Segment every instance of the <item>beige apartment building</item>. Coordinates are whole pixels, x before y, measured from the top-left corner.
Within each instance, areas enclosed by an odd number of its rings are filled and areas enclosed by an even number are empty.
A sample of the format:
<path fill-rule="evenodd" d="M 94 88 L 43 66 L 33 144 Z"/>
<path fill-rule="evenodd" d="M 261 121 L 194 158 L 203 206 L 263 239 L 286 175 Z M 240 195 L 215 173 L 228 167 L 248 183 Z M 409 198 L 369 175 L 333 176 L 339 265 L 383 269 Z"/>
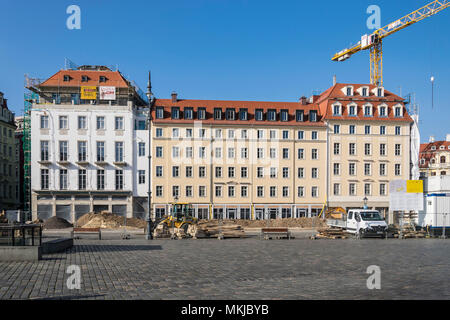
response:
<path fill-rule="evenodd" d="M 204 218 L 231 218 L 254 219 L 296 217 L 318 215 L 324 206 L 349 208 L 362 207 L 365 199 L 369 207 L 376 208 L 386 213 L 389 206 L 388 186 L 391 179 L 408 179 L 410 174 L 410 126 L 412 121 L 407 112 L 402 98 L 389 92 L 383 88 L 370 85 L 337 84 L 320 95 L 315 95 L 307 99 L 303 97 L 297 102 L 269 102 L 194 100 L 178 99 L 176 93 L 172 94 L 172 99 L 156 99 L 153 106 L 152 147 L 152 200 L 157 217 L 167 213 L 172 202 L 193 203 L 195 217 Z"/>
<path fill-rule="evenodd" d="M 368 207 L 377 209 L 386 214 L 389 209 L 389 181 L 399 179 L 410 179 L 410 127 L 412 120 L 408 114 L 402 98 L 382 88 L 371 85 L 349 84 L 336 84 L 321 95 L 318 101 L 323 119 L 327 127 L 328 163 L 328 176 L 327 183 L 328 203 L 329 207 L 359 208 L 363 206 L 365 198 Z"/>
<path fill-rule="evenodd" d="M 171 202 L 185 202 L 193 204 L 195 215 L 201 218 L 233 218 L 252 219 L 296 217 L 319 214 L 326 199 L 325 181 L 326 177 L 326 128 L 319 114 L 318 105 L 303 98 L 298 102 L 264 102 L 197 100 L 180 100 L 175 93 L 171 99 L 156 99 L 153 109 L 153 141 L 152 189 L 154 208 L 157 217 L 167 213 Z"/>
<path fill-rule="evenodd" d="M 14 115 L 7 107 L 7 99 L 4 98 L 4 94 L 0 91 L 0 210 L 6 210 L 17 209 L 19 205 L 19 179 L 18 168 L 19 160 L 16 151 L 16 147 Z"/>

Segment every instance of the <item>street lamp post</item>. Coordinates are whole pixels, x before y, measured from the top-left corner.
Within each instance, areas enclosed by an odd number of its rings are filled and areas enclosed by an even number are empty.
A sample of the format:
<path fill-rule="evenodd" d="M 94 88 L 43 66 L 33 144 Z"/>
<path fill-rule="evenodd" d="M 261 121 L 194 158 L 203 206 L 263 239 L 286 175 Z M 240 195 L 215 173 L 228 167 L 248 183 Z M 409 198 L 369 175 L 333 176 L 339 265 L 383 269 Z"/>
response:
<path fill-rule="evenodd" d="M 152 172 L 151 168 L 152 162 L 151 163 L 152 151 L 152 147 L 151 143 L 152 139 L 152 132 L 151 128 L 152 120 L 152 97 L 153 95 L 151 89 L 151 75 L 149 70 L 149 76 L 147 90 L 146 94 L 148 99 L 148 115 L 147 119 L 148 127 L 148 145 L 149 143 L 148 152 L 148 193 L 148 208 L 147 225 L 146 240 L 153 240 L 152 231 L 152 205 L 151 200 L 152 194 L 151 196 L 152 191 L 151 184 L 152 179 L 151 172 Z"/>

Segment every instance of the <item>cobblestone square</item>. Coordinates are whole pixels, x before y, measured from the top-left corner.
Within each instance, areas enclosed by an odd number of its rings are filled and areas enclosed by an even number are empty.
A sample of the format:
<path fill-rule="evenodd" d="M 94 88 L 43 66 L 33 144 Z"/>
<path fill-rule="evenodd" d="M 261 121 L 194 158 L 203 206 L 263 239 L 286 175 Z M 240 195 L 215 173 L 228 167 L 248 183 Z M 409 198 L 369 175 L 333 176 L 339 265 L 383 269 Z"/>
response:
<path fill-rule="evenodd" d="M 75 246 L 65 253 L 47 254 L 38 262 L 18 262 L 0 263 L 0 299 L 7 299 L 449 299 L 450 293 L 448 270 L 450 266 L 450 253 L 447 240 L 438 239 L 382 240 L 373 239 L 353 240 L 313 240 L 305 239 L 264 241 L 255 238 L 216 240 L 159 240 L 147 241 L 136 236 L 129 240 L 97 240 L 91 239 L 75 240 Z M 367 290 L 366 282 L 369 275 L 366 271 L 369 265 L 378 265 L 381 270 L 381 290 Z M 81 289 L 67 289 L 66 282 L 69 275 L 66 271 L 69 265 L 78 265 L 81 270 Z"/>

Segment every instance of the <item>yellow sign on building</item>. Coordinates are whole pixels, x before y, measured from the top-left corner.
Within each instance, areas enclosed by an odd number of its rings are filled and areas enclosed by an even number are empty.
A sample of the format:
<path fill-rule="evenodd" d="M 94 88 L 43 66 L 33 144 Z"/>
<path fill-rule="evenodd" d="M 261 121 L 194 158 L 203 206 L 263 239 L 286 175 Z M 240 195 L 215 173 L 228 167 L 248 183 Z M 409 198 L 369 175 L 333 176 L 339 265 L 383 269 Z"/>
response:
<path fill-rule="evenodd" d="M 81 86 L 81 99 L 91 100 L 95 100 L 97 97 L 97 87 L 95 86 Z"/>
<path fill-rule="evenodd" d="M 406 192 L 409 193 L 423 193 L 423 181 L 421 180 L 407 180 L 406 188 Z"/>

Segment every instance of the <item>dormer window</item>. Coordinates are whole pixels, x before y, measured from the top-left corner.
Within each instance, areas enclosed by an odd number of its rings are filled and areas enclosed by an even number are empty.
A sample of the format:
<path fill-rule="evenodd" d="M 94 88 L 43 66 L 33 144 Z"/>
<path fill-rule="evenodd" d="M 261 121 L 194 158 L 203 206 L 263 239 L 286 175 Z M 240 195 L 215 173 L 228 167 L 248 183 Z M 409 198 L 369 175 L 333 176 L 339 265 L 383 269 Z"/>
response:
<path fill-rule="evenodd" d="M 100 76 L 99 78 L 99 82 L 106 82 L 107 78 L 104 76 Z"/>
<path fill-rule="evenodd" d="M 309 120 L 312 122 L 317 122 L 317 111 L 313 110 L 311 110 L 309 114 L 310 118 Z"/>
<path fill-rule="evenodd" d="M 184 110 L 184 118 L 190 120 L 194 119 L 193 118 L 193 108 L 191 107 L 185 107 Z"/>
<path fill-rule="evenodd" d="M 445 150 L 445 146 L 440 146 L 440 150 Z"/>
<path fill-rule="evenodd" d="M 394 113 L 395 117 L 402 117 L 402 107 L 398 106 L 396 108 L 395 106 Z"/>
<path fill-rule="evenodd" d="M 261 109 L 256 109 L 255 112 L 255 120 L 260 121 L 264 120 L 263 119 L 263 110 Z"/>
<path fill-rule="evenodd" d="M 367 97 L 368 95 L 368 90 L 365 86 L 363 89 L 362 87 L 361 94 L 362 96 Z"/>
<path fill-rule="evenodd" d="M 348 106 L 348 115 L 351 116 L 356 116 L 356 114 L 357 106 L 355 105 L 352 105 Z"/>
<path fill-rule="evenodd" d="M 172 119 L 180 119 L 180 108 L 178 107 L 172 107 L 171 111 L 172 115 Z"/>
<path fill-rule="evenodd" d="M 222 118 L 222 109 L 218 108 L 214 108 L 214 119 L 217 120 L 221 120 Z"/>
<path fill-rule="evenodd" d="M 69 75 L 64 75 L 63 77 L 63 81 L 66 82 L 70 81 L 70 79 L 71 79 Z"/>
<path fill-rule="evenodd" d="M 288 111 L 289 110 L 281 110 L 280 115 L 281 121 L 284 121 L 285 122 L 289 120 Z"/>
<path fill-rule="evenodd" d="M 304 120 L 304 111 L 302 110 L 296 110 L 296 121 L 299 122 L 303 122 Z"/>
<path fill-rule="evenodd" d="M 276 121 L 276 110 L 272 109 L 269 109 L 267 113 L 267 117 L 268 121 Z"/>
<path fill-rule="evenodd" d="M 373 106 L 368 105 L 364 106 L 364 116 L 367 117 L 373 116 L 372 115 L 372 107 Z"/>
<path fill-rule="evenodd" d="M 203 107 L 199 107 L 197 111 L 197 116 L 198 120 L 205 120 L 206 118 L 206 109 Z"/>
<path fill-rule="evenodd" d="M 420 161 L 423 166 L 425 163 L 425 159 L 421 159 Z"/>
<path fill-rule="evenodd" d="M 248 120 L 248 109 L 244 108 L 241 108 L 239 111 L 239 118 L 241 121 L 245 121 Z"/>
<path fill-rule="evenodd" d="M 387 115 L 387 107 L 385 106 L 379 106 L 379 116 L 382 117 L 386 117 Z"/>
<path fill-rule="evenodd" d="M 352 88 L 353 87 L 346 87 L 346 95 L 348 96 L 352 96 L 353 95 Z"/>
<path fill-rule="evenodd" d="M 81 82 L 88 82 L 89 79 L 88 76 L 84 75 L 82 75 L 81 80 Z"/>
<path fill-rule="evenodd" d="M 226 111 L 226 115 L 225 113 L 226 119 L 227 120 L 235 120 L 235 109 L 233 108 L 227 108 Z"/>
<path fill-rule="evenodd" d="M 164 108 L 162 107 L 156 107 L 156 118 L 159 119 L 163 119 L 164 117 Z"/>
<path fill-rule="evenodd" d="M 377 95 L 378 97 L 382 97 L 383 95 L 383 89 L 381 88 L 377 88 Z"/>
<path fill-rule="evenodd" d="M 431 146 L 431 150 L 434 150 L 432 151 L 436 150 L 436 146 Z"/>
<path fill-rule="evenodd" d="M 341 114 L 341 107 L 338 103 L 338 105 L 333 105 L 333 115 L 336 116 L 340 116 Z"/>

